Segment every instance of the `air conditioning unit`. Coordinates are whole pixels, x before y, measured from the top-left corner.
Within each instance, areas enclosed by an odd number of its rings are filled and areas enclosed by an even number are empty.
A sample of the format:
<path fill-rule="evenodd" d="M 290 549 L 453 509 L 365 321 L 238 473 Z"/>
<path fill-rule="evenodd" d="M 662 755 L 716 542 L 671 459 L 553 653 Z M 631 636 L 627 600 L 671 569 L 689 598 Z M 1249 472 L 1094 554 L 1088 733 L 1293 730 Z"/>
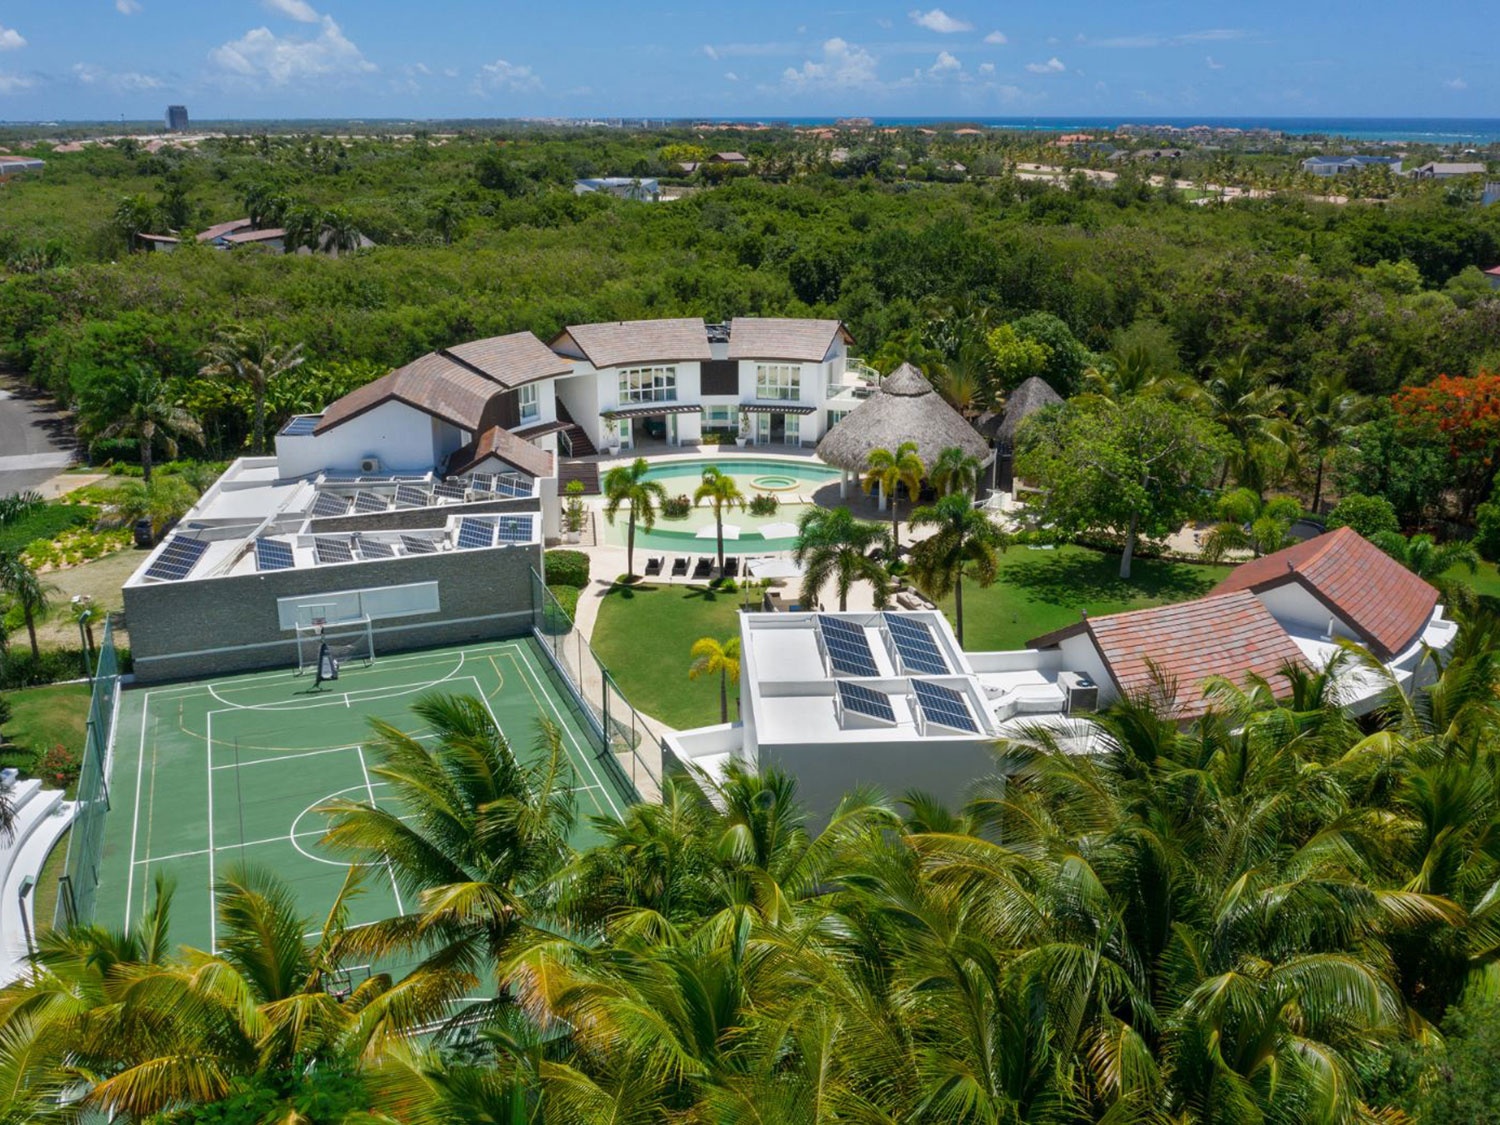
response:
<path fill-rule="evenodd" d="M 366 457 L 361 459 L 360 466 L 360 472 L 366 474 L 381 472 L 381 464 L 378 457 Z"/>

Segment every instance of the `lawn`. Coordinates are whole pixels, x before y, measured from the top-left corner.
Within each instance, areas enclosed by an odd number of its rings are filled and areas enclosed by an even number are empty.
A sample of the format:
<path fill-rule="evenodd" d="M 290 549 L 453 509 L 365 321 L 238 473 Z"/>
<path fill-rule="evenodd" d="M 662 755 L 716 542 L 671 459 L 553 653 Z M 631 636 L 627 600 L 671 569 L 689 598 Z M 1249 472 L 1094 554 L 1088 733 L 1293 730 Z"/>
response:
<path fill-rule="evenodd" d="M 689 681 L 690 646 L 702 636 L 712 636 L 722 641 L 740 636 L 737 616 L 741 594 L 718 594 L 703 587 L 675 585 L 641 585 L 630 588 L 615 587 L 604 597 L 590 642 L 633 707 L 675 728 L 682 729 L 720 722 L 718 678 Z M 732 721 L 736 716 L 737 686 L 730 685 L 729 713 Z"/>
<path fill-rule="evenodd" d="M 995 584 L 983 590 L 971 581 L 964 583 L 966 649 L 973 651 L 1024 649 L 1029 639 L 1078 621 L 1083 609 L 1096 616 L 1202 597 L 1234 568 L 1228 565 L 1213 566 L 1137 558 L 1130 581 L 1118 578 L 1119 555 L 1068 545 L 1045 551 L 1016 545 L 1000 557 L 1000 574 Z M 941 604 L 949 620 L 953 621 L 952 598 Z"/>
<path fill-rule="evenodd" d="M 1471 575 L 1463 566 L 1454 567 L 1444 574 L 1443 578 L 1464 582 L 1472 586 L 1477 594 L 1493 598 L 1500 598 L 1500 570 L 1495 562 L 1481 561 L 1476 573 Z"/>
<path fill-rule="evenodd" d="M 28 775 L 39 756 L 50 746 L 63 744 L 81 758 L 92 686 L 84 683 L 26 689 L 5 693 L 11 708 L 11 719 L 3 726 L 4 746 L 0 748 L 0 765 L 16 766 Z"/>

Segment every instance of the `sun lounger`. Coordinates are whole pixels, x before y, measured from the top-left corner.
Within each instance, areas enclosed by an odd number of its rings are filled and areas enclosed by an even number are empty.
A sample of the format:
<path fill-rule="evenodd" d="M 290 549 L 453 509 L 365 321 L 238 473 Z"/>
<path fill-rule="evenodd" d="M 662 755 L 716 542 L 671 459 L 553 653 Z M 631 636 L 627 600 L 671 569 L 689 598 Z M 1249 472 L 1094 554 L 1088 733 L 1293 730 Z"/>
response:
<path fill-rule="evenodd" d="M 647 560 L 644 572 L 646 576 L 658 576 L 662 573 L 664 562 L 664 557 L 652 557 Z"/>
<path fill-rule="evenodd" d="M 685 578 L 688 574 L 689 562 L 685 556 L 680 556 L 673 561 L 671 569 L 671 577 L 676 578 L 681 577 Z"/>
<path fill-rule="evenodd" d="M 693 569 L 692 576 L 693 580 L 706 580 L 710 578 L 713 568 L 713 560 L 707 557 L 700 557 Z"/>
<path fill-rule="evenodd" d="M 723 576 L 727 578 L 737 578 L 740 572 L 739 567 L 740 561 L 738 557 L 731 556 L 726 558 L 723 570 Z"/>

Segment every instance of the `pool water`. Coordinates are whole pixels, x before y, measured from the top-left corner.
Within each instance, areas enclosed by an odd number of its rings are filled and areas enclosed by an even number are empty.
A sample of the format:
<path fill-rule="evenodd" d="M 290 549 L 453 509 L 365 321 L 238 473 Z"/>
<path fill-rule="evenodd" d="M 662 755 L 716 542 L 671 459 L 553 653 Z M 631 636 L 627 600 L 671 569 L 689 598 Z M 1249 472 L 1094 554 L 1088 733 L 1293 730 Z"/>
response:
<path fill-rule="evenodd" d="M 698 481 L 705 469 L 711 466 L 726 474 L 741 479 L 742 487 L 756 479 L 770 477 L 780 478 L 785 482 L 774 487 L 785 487 L 789 484 L 808 483 L 816 488 L 840 478 L 840 470 L 819 462 L 740 457 L 716 459 L 700 458 L 656 462 L 649 465 L 647 479 L 657 480 L 671 488 L 670 482 Z"/>

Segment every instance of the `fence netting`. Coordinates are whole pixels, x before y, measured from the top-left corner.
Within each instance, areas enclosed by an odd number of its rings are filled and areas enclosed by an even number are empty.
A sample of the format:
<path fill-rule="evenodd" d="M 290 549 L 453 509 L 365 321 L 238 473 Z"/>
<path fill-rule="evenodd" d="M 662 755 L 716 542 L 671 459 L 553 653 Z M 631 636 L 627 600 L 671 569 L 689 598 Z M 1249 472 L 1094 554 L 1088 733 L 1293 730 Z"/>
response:
<path fill-rule="evenodd" d="M 92 922 L 103 848 L 105 820 L 109 807 L 107 768 L 119 675 L 112 625 L 107 619 L 96 655 L 82 757 L 63 873 L 60 877 L 54 926 Z"/>

